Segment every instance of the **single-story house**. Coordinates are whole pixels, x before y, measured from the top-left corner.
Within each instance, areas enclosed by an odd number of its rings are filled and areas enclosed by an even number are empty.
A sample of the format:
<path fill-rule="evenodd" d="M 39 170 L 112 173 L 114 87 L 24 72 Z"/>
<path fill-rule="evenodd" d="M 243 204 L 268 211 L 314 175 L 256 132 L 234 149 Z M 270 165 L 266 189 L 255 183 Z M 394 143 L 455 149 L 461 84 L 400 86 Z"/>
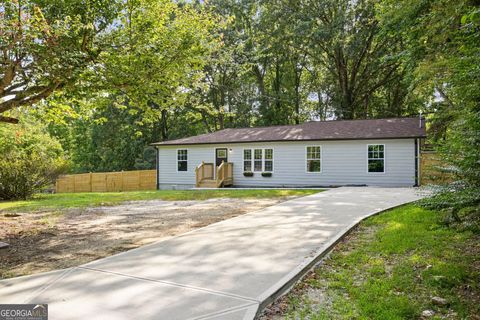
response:
<path fill-rule="evenodd" d="M 417 186 L 419 179 L 419 152 L 420 140 L 426 137 L 424 120 L 420 118 L 393 118 L 389 119 L 354 120 L 312 121 L 297 125 L 286 125 L 250 128 L 226 129 L 211 133 L 153 144 L 157 149 L 157 189 L 182 189 L 196 187 L 220 187 L 230 185 L 241 187 L 299 187 L 355 185 L 388 186 Z"/>

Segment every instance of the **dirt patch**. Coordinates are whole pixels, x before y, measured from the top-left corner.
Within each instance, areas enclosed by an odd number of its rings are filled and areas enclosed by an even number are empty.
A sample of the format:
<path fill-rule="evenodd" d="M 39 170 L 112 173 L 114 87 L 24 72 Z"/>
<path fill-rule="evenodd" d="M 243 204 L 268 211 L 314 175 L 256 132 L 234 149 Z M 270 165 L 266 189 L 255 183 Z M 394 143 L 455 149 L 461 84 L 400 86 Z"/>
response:
<path fill-rule="evenodd" d="M 276 204 L 287 199 L 217 199 L 201 201 L 163 201 L 159 200 L 130 202 L 117 206 L 67 210 L 54 212 L 22 213 L 15 217 L 0 215 L 0 239 L 10 244 L 8 248 L 0 250 L 0 278 L 6 278 L 76 266 L 90 261 L 157 241 L 220 221 Z"/>

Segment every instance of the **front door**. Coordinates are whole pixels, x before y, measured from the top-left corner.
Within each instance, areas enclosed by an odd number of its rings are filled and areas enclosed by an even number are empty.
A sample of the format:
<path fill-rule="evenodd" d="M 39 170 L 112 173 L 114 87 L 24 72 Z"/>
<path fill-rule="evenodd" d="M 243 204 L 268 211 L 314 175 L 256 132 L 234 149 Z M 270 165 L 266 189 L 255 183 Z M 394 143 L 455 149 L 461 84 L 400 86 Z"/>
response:
<path fill-rule="evenodd" d="M 215 159 L 216 167 L 221 166 L 219 165 L 223 162 L 228 162 L 228 152 L 227 148 L 217 148 L 215 152 Z"/>

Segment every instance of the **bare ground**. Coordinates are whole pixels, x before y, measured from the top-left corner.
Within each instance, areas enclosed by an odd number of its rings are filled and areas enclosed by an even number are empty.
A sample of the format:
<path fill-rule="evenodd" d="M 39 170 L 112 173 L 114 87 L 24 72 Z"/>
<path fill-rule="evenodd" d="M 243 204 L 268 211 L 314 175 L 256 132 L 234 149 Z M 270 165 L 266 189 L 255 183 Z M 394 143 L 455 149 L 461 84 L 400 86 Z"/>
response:
<path fill-rule="evenodd" d="M 0 250 L 0 275 L 2 279 L 75 266 L 173 236 L 223 220 L 273 205 L 287 199 L 229 199 L 221 198 L 202 201 L 163 201 L 159 200 L 130 202 L 116 206 L 81 209 L 72 209 L 53 212 L 49 211 L 33 213 L 6 214 L 0 215 L 0 240 L 9 243 L 10 247 Z"/>

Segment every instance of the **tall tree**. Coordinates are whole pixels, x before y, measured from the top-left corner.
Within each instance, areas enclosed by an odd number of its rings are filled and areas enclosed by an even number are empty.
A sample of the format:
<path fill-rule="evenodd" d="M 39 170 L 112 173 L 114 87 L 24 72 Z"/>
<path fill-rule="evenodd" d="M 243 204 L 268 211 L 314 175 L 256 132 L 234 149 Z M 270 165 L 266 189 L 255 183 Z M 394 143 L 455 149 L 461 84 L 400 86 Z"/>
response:
<path fill-rule="evenodd" d="M 29 106 L 49 96 L 55 91 L 73 83 L 78 77 L 98 56 L 102 49 L 101 35 L 108 30 L 117 15 L 120 1 L 115 0 L 99 1 L 67 0 L 31 0 L 25 1 L 5 0 L 0 5 L 0 121 L 17 122 L 17 120 L 6 116 L 7 111 L 22 106 Z"/>
<path fill-rule="evenodd" d="M 83 72 L 74 89 L 46 101 L 47 109 L 40 104 L 37 109 L 39 117 L 52 121 L 51 132 L 69 137 L 62 142 L 72 147 L 66 148 L 74 161 L 73 171 L 101 171 L 126 170 L 149 165 L 144 158 L 149 155 L 149 143 L 198 133 L 205 129 L 198 111 L 199 106 L 191 103 L 196 99 L 195 92 L 201 87 L 204 76 L 204 67 L 211 53 L 221 45 L 217 32 L 223 22 L 201 6 L 181 4 L 168 0 L 128 0 L 113 30 L 104 38 L 105 48 L 98 56 L 94 65 Z M 59 113 L 65 114 L 65 119 L 54 117 Z"/>
<path fill-rule="evenodd" d="M 436 208 L 451 208 L 454 218 L 459 219 L 458 210 L 466 206 L 476 206 L 478 210 L 473 210 L 476 223 L 480 220 L 478 207 L 480 203 L 480 128 L 480 71 L 480 2 L 476 0 L 449 1 L 445 0 L 420 2 L 409 0 L 398 1 L 384 0 L 380 8 L 382 23 L 389 30 L 402 34 L 407 44 L 405 55 L 416 61 L 416 91 L 426 102 L 425 107 L 431 121 L 430 132 L 437 139 L 433 140 L 442 157 L 448 164 L 455 178 L 452 184 L 441 190 L 438 196 L 428 201 L 429 205 Z"/>
<path fill-rule="evenodd" d="M 304 40 L 301 47 L 308 55 L 312 62 L 320 71 L 319 75 L 325 84 L 330 82 L 332 91 L 320 93 L 324 95 L 329 95 L 332 106 L 338 118 L 348 119 L 373 117 L 381 115 L 397 116 L 403 113 L 394 110 L 403 108 L 400 94 L 392 101 L 392 110 L 380 112 L 372 108 L 375 97 L 381 95 L 383 90 L 390 95 L 392 87 L 396 87 L 402 80 L 402 62 L 399 58 L 402 45 L 401 38 L 395 34 L 383 32 L 376 17 L 376 1 L 370 0 L 351 1 L 347 0 L 330 0 L 324 1 L 309 0 L 297 2 L 297 9 L 291 13 L 295 26 L 295 36 Z"/>
<path fill-rule="evenodd" d="M 112 32 L 111 42 L 112 47 L 100 57 L 101 63 L 96 71 L 101 77 L 102 85 L 109 94 L 113 93 L 125 99 L 131 105 L 143 110 L 143 122 L 155 122 L 160 123 L 159 140 L 169 139 L 169 118 L 183 106 L 187 98 L 199 85 L 204 76 L 203 68 L 211 53 L 220 43 L 216 30 L 223 23 L 202 6 L 198 7 L 188 4 L 181 4 L 168 0 L 130 0 L 116 30 Z"/>

